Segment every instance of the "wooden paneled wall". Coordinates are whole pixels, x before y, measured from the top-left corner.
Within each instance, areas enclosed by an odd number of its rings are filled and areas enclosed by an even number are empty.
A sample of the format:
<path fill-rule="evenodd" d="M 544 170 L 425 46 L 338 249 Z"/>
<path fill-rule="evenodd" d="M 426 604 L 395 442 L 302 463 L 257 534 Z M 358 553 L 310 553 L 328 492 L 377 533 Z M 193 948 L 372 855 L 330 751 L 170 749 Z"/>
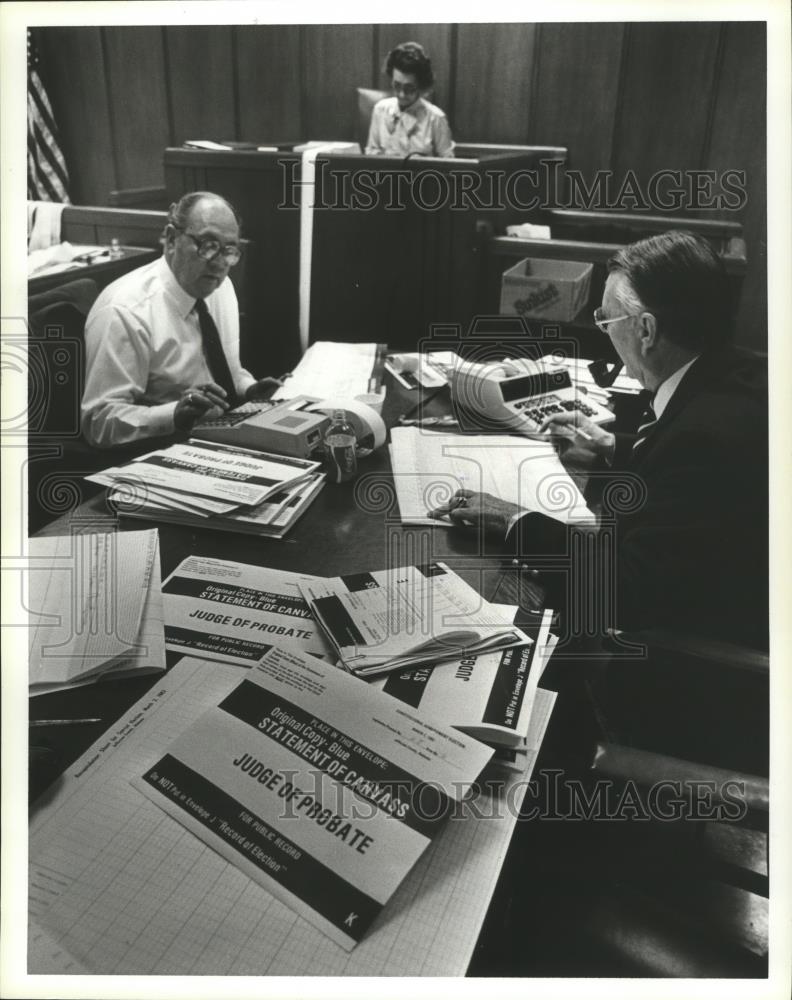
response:
<path fill-rule="evenodd" d="M 612 170 L 618 180 L 631 169 L 643 186 L 657 170 L 745 170 L 748 199 L 739 211 L 713 210 L 714 217 L 735 218 L 744 225 L 749 265 L 741 312 L 739 340 L 761 349 L 766 345 L 766 262 L 765 25 L 761 23 L 697 23 L 447 24 L 166 27 L 92 27 L 39 29 L 42 66 L 72 177 L 73 201 L 104 206 L 110 190 L 163 185 L 162 150 L 190 138 L 236 139 L 257 141 L 358 138 L 355 86 L 384 86 L 381 65 L 389 49 L 401 40 L 421 40 L 433 59 L 436 76 L 435 100 L 447 113 L 459 140 L 568 146 L 571 166 L 592 180 L 598 170 Z"/>

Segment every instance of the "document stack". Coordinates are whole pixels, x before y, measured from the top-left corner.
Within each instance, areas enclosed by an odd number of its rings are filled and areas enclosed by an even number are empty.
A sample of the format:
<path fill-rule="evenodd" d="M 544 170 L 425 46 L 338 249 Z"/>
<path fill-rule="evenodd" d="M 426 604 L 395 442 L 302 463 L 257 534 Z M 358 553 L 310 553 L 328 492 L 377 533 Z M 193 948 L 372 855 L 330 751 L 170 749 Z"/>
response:
<path fill-rule="evenodd" d="M 29 635 L 29 692 L 31 696 L 72 688 L 101 680 L 116 679 L 165 670 L 165 645 L 158 532 L 154 529 L 145 531 L 89 534 L 35 538 L 29 540 L 28 581 Z"/>
<path fill-rule="evenodd" d="M 325 481 L 318 462 L 287 456 L 271 454 L 204 441 L 190 441 L 146 454 L 123 466 L 111 468 L 86 478 L 109 488 L 109 498 L 122 515 L 170 523 L 213 528 L 277 538 L 282 538 L 316 497 Z"/>
<path fill-rule="evenodd" d="M 487 602 L 443 562 L 299 583 L 302 593 L 345 668 L 358 676 L 368 677 L 399 670 L 529 643 L 529 636 L 513 624 L 513 610 Z"/>
<path fill-rule="evenodd" d="M 324 341 L 316 341 L 308 348 L 296 368 L 286 379 L 283 385 L 273 393 L 273 399 L 282 400 L 303 396 L 323 400 L 331 397 L 353 399 L 359 395 L 373 391 L 372 386 L 381 383 L 385 345 L 373 343 L 347 343 Z"/>
<path fill-rule="evenodd" d="M 241 677 L 238 684 L 166 747 L 162 757 L 152 756 L 132 785 L 209 847 L 348 952 L 361 942 L 410 870 L 440 835 L 450 814 L 457 812 L 492 753 L 487 747 L 418 712 L 405 713 L 399 703 L 303 651 L 275 648 Z"/>
<path fill-rule="evenodd" d="M 503 771 L 523 774 L 528 766 L 528 755 L 540 748 L 531 741 L 533 713 L 537 703 L 539 681 L 557 643 L 557 637 L 550 632 L 553 611 L 546 609 L 536 615 L 536 624 L 521 627 L 528 637 L 528 643 L 496 652 L 465 656 L 429 667 L 395 672 L 373 680 L 373 685 L 411 707 L 425 711 L 440 721 L 488 745 L 495 753 L 482 780 L 499 777 Z M 517 608 L 503 607 L 504 613 L 513 617 Z"/>
<path fill-rule="evenodd" d="M 386 693 L 415 708 L 420 708 L 460 730 L 494 747 L 521 748 L 526 740 L 539 679 L 558 639 L 550 633 L 552 611 L 544 610 L 535 626 L 522 626 L 528 642 L 501 651 L 460 657 L 428 667 L 389 673 L 386 677 L 377 678 L 372 683 Z M 503 606 L 504 614 L 513 616 L 516 609 Z"/>
<path fill-rule="evenodd" d="M 164 582 L 162 589 L 164 605 L 166 648 L 171 651 L 248 667 L 257 662 L 276 644 L 289 648 L 295 646 L 319 658 L 330 659 L 332 652 L 301 594 L 298 583 L 316 579 L 285 571 L 195 555 L 185 559 Z"/>

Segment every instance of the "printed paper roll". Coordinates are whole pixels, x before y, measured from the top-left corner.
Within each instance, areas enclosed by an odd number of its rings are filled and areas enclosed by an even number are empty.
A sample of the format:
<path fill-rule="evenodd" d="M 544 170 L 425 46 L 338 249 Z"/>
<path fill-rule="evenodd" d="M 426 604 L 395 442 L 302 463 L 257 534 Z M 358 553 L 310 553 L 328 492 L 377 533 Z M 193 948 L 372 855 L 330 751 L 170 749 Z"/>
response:
<path fill-rule="evenodd" d="M 371 407 L 355 399 L 343 398 L 330 398 L 312 405 L 309 409 L 332 416 L 332 411 L 336 409 L 343 409 L 347 414 L 355 430 L 359 444 L 367 451 L 375 450 L 384 444 L 386 437 L 386 426 L 380 415 Z M 373 437 L 373 444 L 369 444 L 367 440 Z"/>

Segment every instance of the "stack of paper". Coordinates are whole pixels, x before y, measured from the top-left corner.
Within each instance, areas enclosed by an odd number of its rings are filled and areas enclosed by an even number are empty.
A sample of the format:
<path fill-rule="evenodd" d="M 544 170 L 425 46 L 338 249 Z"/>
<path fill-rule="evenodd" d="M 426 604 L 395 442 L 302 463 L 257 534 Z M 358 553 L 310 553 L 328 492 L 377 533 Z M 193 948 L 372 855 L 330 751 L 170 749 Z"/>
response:
<path fill-rule="evenodd" d="M 456 659 L 461 656 L 528 643 L 530 638 L 513 624 L 513 611 L 486 601 L 445 564 L 439 562 L 421 566 L 412 566 L 299 583 L 302 593 L 345 667 L 359 676 L 371 676 L 418 665 Z"/>
<path fill-rule="evenodd" d="M 102 680 L 165 670 L 165 650 L 158 534 L 156 530 L 34 538 L 29 541 L 28 604 L 30 612 L 29 645 L 29 673 L 30 695 L 37 695 Z"/>
<path fill-rule="evenodd" d="M 595 519 L 578 488 L 560 461 L 551 442 L 506 435 L 466 435 L 428 431 L 414 427 L 392 428 L 390 451 L 394 480 L 402 522 L 413 524 L 451 524 L 429 518 L 428 511 L 448 501 L 458 489 L 486 492 L 530 511 L 537 511 L 562 522 L 593 523 Z"/>
<path fill-rule="evenodd" d="M 74 245 L 65 241 L 50 247 L 34 250 L 28 254 L 28 278 L 53 274 L 72 269 L 78 269 L 86 266 L 92 258 L 109 260 L 109 253 L 106 247 L 94 245 Z"/>
<path fill-rule="evenodd" d="M 282 538 L 319 492 L 324 481 L 317 462 L 201 441 L 190 441 L 141 456 L 128 464 L 87 477 L 91 481 L 110 487 L 110 497 L 122 515 Z"/>
<path fill-rule="evenodd" d="M 163 584 L 166 646 L 172 651 L 248 666 L 258 661 L 276 644 L 287 648 L 295 646 L 320 658 L 329 658 L 331 651 L 299 590 L 298 581 L 311 582 L 316 578 L 269 568 L 192 555 L 184 560 Z"/>
<path fill-rule="evenodd" d="M 385 367 L 400 384 L 409 389 L 439 387 L 448 384 L 448 374 L 461 364 L 461 360 L 455 352 L 447 351 L 438 351 L 426 354 L 410 353 L 391 354 L 385 363 Z"/>
<path fill-rule="evenodd" d="M 490 745 L 523 750 L 527 738 L 539 679 L 558 639 L 549 632 L 553 611 L 545 610 L 536 626 L 523 626 L 528 642 L 499 652 L 463 656 L 431 667 L 390 673 L 387 677 L 374 679 L 373 685 L 410 706 L 432 714 L 436 718 Z M 514 616 L 515 608 L 503 607 L 504 614 Z"/>
<path fill-rule="evenodd" d="M 361 940 L 409 871 L 467 793 L 492 754 L 485 746 L 382 694 L 302 651 L 275 648 L 219 703 L 187 730 L 133 784 L 215 851 L 348 950 Z"/>
<path fill-rule="evenodd" d="M 480 808 L 477 799 L 465 799 L 409 872 L 363 940 L 351 951 L 333 941 L 192 835 L 131 784 L 173 749 L 174 742 L 208 710 L 224 701 L 243 678 L 238 667 L 184 656 L 158 681 L 155 697 L 148 693 L 72 766 L 30 817 L 30 912 L 39 929 L 28 936 L 30 974 L 87 972 L 106 975 L 187 976 L 253 976 L 412 977 L 463 976 L 468 966 L 527 790 L 530 773 L 506 777 L 507 809 Z M 529 744 L 539 746 L 553 704 L 554 694 L 538 689 Z M 283 771 L 286 781 L 317 767 L 303 762 Z M 354 851 L 334 838 L 325 828 L 317 831 L 343 852 Z M 321 697 L 311 712 L 325 722 Z M 246 783 L 267 794 L 267 788 L 243 774 Z M 394 701 L 404 721 L 412 712 Z M 298 674 L 306 681 L 316 676 L 301 669 Z M 360 811 L 372 812 L 368 802 L 360 802 Z M 296 814 L 289 826 L 302 825 Z M 293 700 L 294 690 L 281 692 Z"/>
<path fill-rule="evenodd" d="M 377 371 L 378 359 L 383 349 L 377 343 L 343 343 L 327 341 L 317 341 L 310 346 L 295 369 L 280 388 L 273 395 L 273 399 L 291 399 L 301 395 L 321 400 L 328 398 L 351 398 L 370 392 L 372 381 L 377 381 L 379 375 Z"/>
<path fill-rule="evenodd" d="M 478 781 L 481 790 L 499 794 L 508 775 L 525 775 L 541 746 L 532 734 L 536 726 L 535 710 L 541 711 L 538 683 L 557 643 L 557 637 L 549 632 L 553 612 L 547 608 L 538 616 L 539 624 L 522 627 L 530 640 L 529 644 L 509 648 L 501 652 L 469 655 L 429 667 L 392 673 L 372 681 L 373 685 L 410 706 L 427 712 L 439 721 L 478 739 L 493 749 L 493 756 Z M 516 608 L 503 608 L 514 616 Z"/>

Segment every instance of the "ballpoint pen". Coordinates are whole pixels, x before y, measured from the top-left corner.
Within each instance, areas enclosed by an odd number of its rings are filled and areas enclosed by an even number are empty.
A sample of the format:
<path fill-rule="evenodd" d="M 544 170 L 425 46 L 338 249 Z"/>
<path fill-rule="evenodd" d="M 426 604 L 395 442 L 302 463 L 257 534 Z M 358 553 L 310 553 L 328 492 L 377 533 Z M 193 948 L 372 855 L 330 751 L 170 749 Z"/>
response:
<path fill-rule="evenodd" d="M 589 433 L 578 426 L 574 425 L 562 425 L 564 430 L 554 431 L 551 426 L 547 426 L 544 430 L 540 429 L 537 433 L 537 437 L 542 438 L 542 437 L 549 438 L 555 435 L 570 440 L 574 435 L 578 435 L 588 441 L 593 441 L 594 439 Z M 568 430 L 572 433 L 563 433 Z"/>
<path fill-rule="evenodd" d="M 420 399 L 417 403 L 399 417 L 401 423 L 411 418 L 413 413 L 426 406 L 447 387 L 445 386 L 440 386 L 434 391 Z"/>

